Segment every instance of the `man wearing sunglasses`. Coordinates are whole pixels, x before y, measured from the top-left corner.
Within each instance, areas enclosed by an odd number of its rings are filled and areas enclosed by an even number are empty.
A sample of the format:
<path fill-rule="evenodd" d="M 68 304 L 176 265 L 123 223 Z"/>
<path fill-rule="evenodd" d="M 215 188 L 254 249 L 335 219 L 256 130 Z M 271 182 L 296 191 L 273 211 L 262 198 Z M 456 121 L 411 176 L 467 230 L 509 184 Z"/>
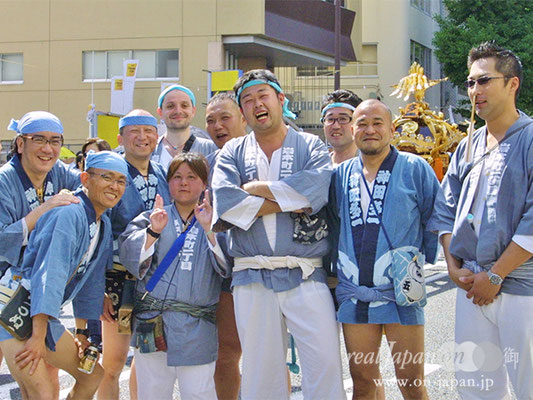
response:
<path fill-rule="evenodd" d="M 468 350 L 481 356 L 474 368 L 466 361 L 455 362 L 457 382 L 471 382 L 475 379 L 476 385 L 458 386 L 458 391 L 463 398 L 511 398 L 507 382 L 512 382 L 517 398 L 533 398 L 533 318 L 533 228 L 533 187 L 533 120 L 516 108 L 516 101 L 522 81 L 522 67 L 518 58 L 509 50 L 504 49 L 489 41 L 471 49 L 468 60 L 469 73 L 466 85 L 477 115 L 485 121 L 485 125 L 473 133 L 471 162 L 466 162 L 467 140 L 461 142 L 450 163 L 448 171 L 442 183 L 442 191 L 437 200 L 429 228 L 440 232 L 450 277 L 457 285 L 455 337 L 459 352 Z M 481 385 L 483 380 L 497 383 L 491 388 Z"/>
<path fill-rule="evenodd" d="M 355 143 L 352 125 L 352 116 L 355 109 L 362 101 L 356 94 L 349 90 L 340 89 L 327 94 L 324 98 L 321 110 L 322 116 L 321 121 L 324 126 L 324 132 L 327 142 L 331 147 L 330 157 L 334 166 L 357 155 L 357 147 Z"/>

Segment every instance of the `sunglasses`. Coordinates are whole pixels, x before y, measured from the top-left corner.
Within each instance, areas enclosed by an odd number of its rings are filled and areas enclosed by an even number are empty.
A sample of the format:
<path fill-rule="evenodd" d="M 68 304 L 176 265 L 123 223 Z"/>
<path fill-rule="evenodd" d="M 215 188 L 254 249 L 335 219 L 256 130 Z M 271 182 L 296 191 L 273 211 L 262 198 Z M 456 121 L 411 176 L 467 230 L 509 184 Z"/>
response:
<path fill-rule="evenodd" d="M 468 80 L 464 82 L 465 87 L 468 88 L 473 88 L 476 83 L 481 86 L 483 86 L 487 84 L 490 80 L 497 79 L 504 79 L 508 78 L 504 76 L 500 77 L 488 77 L 484 76 L 486 77 L 481 77 L 477 79 L 468 79 Z"/>

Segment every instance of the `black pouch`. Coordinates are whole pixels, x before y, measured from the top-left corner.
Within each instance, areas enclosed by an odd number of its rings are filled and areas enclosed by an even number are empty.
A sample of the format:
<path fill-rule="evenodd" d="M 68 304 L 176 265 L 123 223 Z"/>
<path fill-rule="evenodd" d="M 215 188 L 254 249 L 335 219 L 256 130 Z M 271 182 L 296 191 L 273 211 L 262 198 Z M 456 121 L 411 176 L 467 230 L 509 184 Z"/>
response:
<path fill-rule="evenodd" d="M 162 315 L 160 314 L 155 317 L 150 319 L 144 319 L 136 318 L 136 326 L 135 330 L 137 335 L 136 340 L 136 347 L 138 347 L 141 353 L 149 353 L 159 351 L 166 351 L 167 347 L 164 333 L 163 320 Z"/>
<path fill-rule="evenodd" d="M 294 220 L 293 237 L 293 241 L 302 244 L 312 244 L 317 242 L 328 236 L 328 227 L 325 216 L 325 207 L 317 213 L 313 215 L 309 215 L 305 213 L 291 213 L 290 215 Z"/>
<path fill-rule="evenodd" d="M 12 335 L 17 339 L 22 341 L 30 338 L 32 331 L 32 324 L 30 298 L 30 292 L 22 285 L 20 285 L 13 294 L 0 313 L 0 324 Z"/>
<path fill-rule="evenodd" d="M 127 273 L 126 271 L 120 271 L 113 269 L 106 271 L 106 292 L 109 297 L 112 301 L 113 307 L 115 312 L 114 316 L 116 320 L 122 299 L 122 295 Z"/>

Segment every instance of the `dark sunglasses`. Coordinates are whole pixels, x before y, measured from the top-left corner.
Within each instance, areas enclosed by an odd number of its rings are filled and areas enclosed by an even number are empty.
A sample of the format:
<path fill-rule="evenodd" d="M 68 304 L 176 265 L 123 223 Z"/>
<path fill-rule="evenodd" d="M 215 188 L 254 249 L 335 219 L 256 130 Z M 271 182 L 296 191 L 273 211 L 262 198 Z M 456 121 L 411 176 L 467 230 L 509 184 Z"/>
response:
<path fill-rule="evenodd" d="M 481 86 L 483 86 L 487 84 L 490 80 L 497 79 L 506 79 L 506 77 L 505 76 L 501 77 L 488 77 L 484 76 L 486 77 L 481 77 L 477 79 L 468 79 L 468 80 L 464 82 L 465 87 L 468 88 L 473 88 L 476 83 Z"/>

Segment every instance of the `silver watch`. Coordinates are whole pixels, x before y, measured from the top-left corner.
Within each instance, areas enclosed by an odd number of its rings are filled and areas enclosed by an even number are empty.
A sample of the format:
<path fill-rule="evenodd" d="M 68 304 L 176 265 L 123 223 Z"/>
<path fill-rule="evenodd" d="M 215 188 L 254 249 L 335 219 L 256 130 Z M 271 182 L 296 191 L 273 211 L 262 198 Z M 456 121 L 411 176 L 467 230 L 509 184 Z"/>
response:
<path fill-rule="evenodd" d="M 503 281 L 503 278 L 497 274 L 495 273 L 494 273 L 489 269 L 487 272 L 488 277 L 491 284 L 496 285 L 501 285 Z"/>

